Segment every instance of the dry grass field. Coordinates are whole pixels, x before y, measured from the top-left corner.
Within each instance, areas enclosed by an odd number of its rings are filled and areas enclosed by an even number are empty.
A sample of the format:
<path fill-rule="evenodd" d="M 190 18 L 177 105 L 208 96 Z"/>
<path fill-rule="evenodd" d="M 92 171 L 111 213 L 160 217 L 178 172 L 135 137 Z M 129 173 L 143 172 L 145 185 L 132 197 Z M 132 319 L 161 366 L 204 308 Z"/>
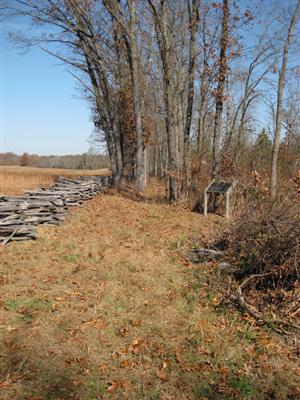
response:
<path fill-rule="evenodd" d="M 22 194 L 24 190 L 31 189 L 41 186 L 48 186 L 55 182 L 56 179 L 60 176 L 74 177 L 82 175 L 106 175 L 110 172 L 106 169 L 98 170 L 76 170 L 48 168 L 21 167 L 19 166 L 0 166 L 0 194 L 11 195 L 17 195 Z"/>
<path fill-rule="evenodd" d="M 97 400 L 101 399 L 164 400 L 272 399 L 281 400 L 299 398 L 299 367 L 295 353 L 281 339 L 233 309 L 220 304 L 220 296 L 212 283 L 217 280 L 216 266 L 212 264 L 192 265 L 182 257 L 184 247 L 190 238 L 208 237 L 221 227 L 222 219 L 216 216 L 206 218 L 179 207 L 135 201 L 110 190 L 107 194 L 95 197 L 81 208 L 73 209 L 67 221 L 59 227 L 40 227 L 38 240 L 21 243 L 11 243 L 1 249 L 0 283 L 1 287 L 0 398 L 4 400 Z"/>

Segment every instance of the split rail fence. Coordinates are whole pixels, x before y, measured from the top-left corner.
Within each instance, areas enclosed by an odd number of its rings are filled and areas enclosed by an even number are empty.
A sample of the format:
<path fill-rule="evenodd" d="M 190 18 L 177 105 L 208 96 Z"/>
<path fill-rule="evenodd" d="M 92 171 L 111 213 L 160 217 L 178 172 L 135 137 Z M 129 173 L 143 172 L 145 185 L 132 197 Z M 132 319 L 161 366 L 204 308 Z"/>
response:
<path fill-rule="evenodd" d="M 57 225 L 64 221 L 68 211 L 69 207 L 82 205 L 84 201 L 91 199 L 97 194 L 101 192 L 112 183 L 111 177 L 105 176 L 85 176 L 74 179 L 60 177 L 54 185 L 26 191 L 23 196 L 8 196 L 0 195 L 0 244 L 4 245 L 10 241 L 19 241 L 33 239 L 37 239 L 37 226 L 40 224 L 46 224 Z"/>

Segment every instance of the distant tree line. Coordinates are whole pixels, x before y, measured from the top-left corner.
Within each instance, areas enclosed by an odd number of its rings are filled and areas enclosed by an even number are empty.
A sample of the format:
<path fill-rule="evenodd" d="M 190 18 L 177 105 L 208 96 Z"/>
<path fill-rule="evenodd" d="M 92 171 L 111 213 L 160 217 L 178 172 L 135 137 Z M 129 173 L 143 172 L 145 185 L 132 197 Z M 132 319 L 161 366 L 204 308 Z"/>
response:
<path fill-rule="evenodd" d="M 34 154 L 24 153 L 22 155 L 18 155 L 12 152 L 7 152 L 5 153 L 0 153 L 0 165 L 15 166 L 27 166 L 45 168 L 79 169 L 87 169 L 92 170 L 96 169 L 109 168 L 110 166 L 109 159 L 107 155 L 86 153 L 75 155 L 56 155 L 42 156 Z"/>

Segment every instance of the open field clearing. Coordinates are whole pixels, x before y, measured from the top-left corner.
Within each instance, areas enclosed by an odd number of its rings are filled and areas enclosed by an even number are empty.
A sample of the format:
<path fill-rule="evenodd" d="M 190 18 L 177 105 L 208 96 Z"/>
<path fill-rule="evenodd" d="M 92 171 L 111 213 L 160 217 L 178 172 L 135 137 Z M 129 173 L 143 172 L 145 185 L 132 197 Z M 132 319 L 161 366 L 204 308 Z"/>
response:
<path fill-rule="evenodd" d="M 252 320 L 225 306 L 219 307 L 219 294 L 213 292 L 211 282 L 216 280 L 215 266 L 211 264 L 197 266 L 186 262 L 182 257 L 182 246 L 191 238 L 208 236 L 220 228 L 223 220 L 217 216 L 206 218 L 178 207 L 137 202 L 123 197 L 111 190 L 108 194 L 99 196 L 85 204 L 83 208 L 73 210 L 68 220 L 60 227 L 40 227 L 40 239 L 31 242 L 10 244 L 1 249 L 1 320 L 0 398 L 4 400 L 63 399 L 91 400 L 102 399 L 158 399 L 163 400 L 212 399 L 299 399 L 299 370 L 294 352 L 267 330 L 257 327 Z"/>
<path fill-rule="evenodd" d="M 108 175 L 109 173 L 108 169 L 96 170 L 73 170 L 67 169 L 45 168 L 24 167 L 16 166 L 0 166 L 0 194 L 11 195 L 17 195 L 22 194 L 24 190 L 31 189 L 42 186 L 49 186 L 54 183 L 59 176 L 72 177 L 87 175 Z"/>

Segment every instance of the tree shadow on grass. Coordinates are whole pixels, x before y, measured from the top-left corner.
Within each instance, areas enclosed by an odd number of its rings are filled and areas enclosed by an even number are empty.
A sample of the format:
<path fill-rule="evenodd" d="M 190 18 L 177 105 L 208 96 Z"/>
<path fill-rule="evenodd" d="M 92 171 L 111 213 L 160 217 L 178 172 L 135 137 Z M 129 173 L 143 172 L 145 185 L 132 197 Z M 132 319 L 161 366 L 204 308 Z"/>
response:
<path fill-rule="evenodd" d="M 1 342 L 0 377 L 1 382 L 0 387 L 0 398 L 4 400 L 9 399 L 21 400 L 30 399 L 48 400 L 80 399 L 80 385 L 78 382 L 79 370 L 77 365 L 67 365 L 66 361 L 65 354 L 41 354 L 42 344 L 28 337 L 25 343 L 24 335 L 21 336 L 17 331 L 8 333 Z"/>

